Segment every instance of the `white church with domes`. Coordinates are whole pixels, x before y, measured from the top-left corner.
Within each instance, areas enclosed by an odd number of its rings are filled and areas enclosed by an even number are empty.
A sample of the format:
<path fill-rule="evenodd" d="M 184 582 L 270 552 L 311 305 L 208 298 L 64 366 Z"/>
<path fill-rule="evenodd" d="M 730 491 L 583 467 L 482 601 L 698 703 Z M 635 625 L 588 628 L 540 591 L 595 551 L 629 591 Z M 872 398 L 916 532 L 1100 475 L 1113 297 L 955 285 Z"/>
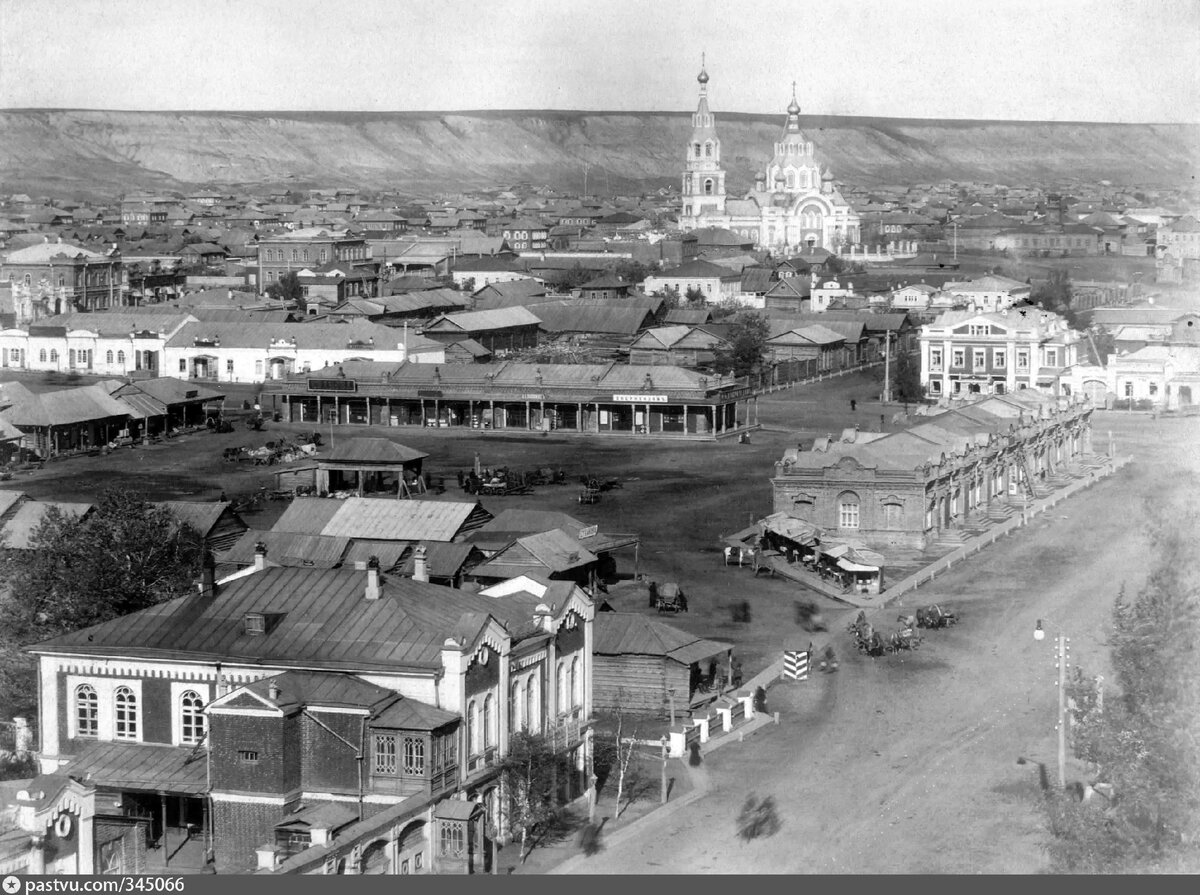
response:
<path fill-rule="evenodd" d="M 720 143 L 707 99 L 708 74 L 703 66 L 699 75 L 699 104 L 693 116 L 693 130 L 686 153 L 680 226 L 684 231 L 709 227 L 724 228 L 753 241 L 760 248 L 786 254 L 816 247 L 837 253 L 860 241 L 860 217 L 838 192 L 829 169 L 821 166 L 811 142 L 799 131 L 799 108 L 794 91 L 782 132 L 769 162 L 756 176 L 754 189 L 740 199 L 726 196 L 725 171 L 721 166 Z"/>

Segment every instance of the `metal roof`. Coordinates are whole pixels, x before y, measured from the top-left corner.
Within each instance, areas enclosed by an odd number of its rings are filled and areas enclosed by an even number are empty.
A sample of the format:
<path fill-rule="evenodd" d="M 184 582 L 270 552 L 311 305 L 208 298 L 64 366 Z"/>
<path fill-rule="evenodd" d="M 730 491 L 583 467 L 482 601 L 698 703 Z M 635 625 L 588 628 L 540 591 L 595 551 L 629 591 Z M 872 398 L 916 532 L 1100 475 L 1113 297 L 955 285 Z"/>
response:
<path fill-rule="evenodd" d="M 327 706 L 334 707 L 352 707 L 371 710 L 396 697 L 392 691 L 347 674 L 307 671 L 289 671 L 272 677 L 260 679 L 247 685 L 243 689 L 250 691 L 266 702 L 287 711 L 294 708 Z M 279 694 L 277 698 L 270 698 L 271 686 L 278 688 Z"/>
<path fill-rule="evenodd" d="M 432 730 L 459 720 L 457 714 L 411 699 L 402 697 L 381 711 L 372 721 L 373 727 L 413 730 Z"/>
<path fill-rule="evenodd" d="M 393 500 L 351 497 L 344 501 L 320 533 L 330 535 L 397 541 L 411 541 L 428 540 L 449 542 L 465 528 L 471 516 L 486 512 L 478 502 L 411 500 Z"/>
<path fill-rule="evenodd" d="M 305 498 L 292 501 L 272 527 L 272 532 L 288 532 L 318 535 L 323 533 L 325 527 L 341 507 L 342 501 L 331 499 Z"/>
<path fill-rule="evenodd" d="M 22 500 L 26 495 L 20 491 L 8 489 L 0 489 L 0 517 L 3 517 L 8 511 Z"/>
<path fill-rule="evenodd" d="M 282 566 L 321 568 L 332 568 L 343 562 L 350 562 L 345 557 L 350 544 L 349 538 L 280 531 L 264 531 L 246 530 L 230 549 L 218 557 L 219 563 L 245 566 L 252 565 L 255 561 L 256 546 L 260 541 L 266 547 L 268 560 Z"/>
<path fill-rule="evenodd" d="M 30 427 L 44 427 L 54 425 L 64 425 L 116 417 L 129 417 L 130 407 L 112 397 L 102 388 L 96 385 L 87 386 L 34 394 L 15 403 L 4 411 L 6 417 L 12 425 Z"/>
<path fill-rule="evenodd" d="M 328 462 L 347 463 L 354 462 L 388 464 L 405 464 L 426 458 L 430 455 L 384 437 L 352 437 L 338 440 L 326 455 L 318 459 L 318 465 Z"/>
<path fill-rule="evenodd" d="M 501 600 L 396 576 L 381 575 L 381 597 L 373 600 L 365 598 L 367 573 L 351 569 L 267 568 L 219 585 L 213 597 L 195 593 L 28 647 L 34 653 L 102 655 L 259 663 L 268 666 L 341 671 L 439 670 L 444 640 L 452 634 L 468 640 L 475 636 L 491 615 L 516 635 L 533 630 L 532 612 L 538 601 L 533 595 L 513 595 Z M 276 615 L 275 625 L 264 635 L 247 634 L 243 618 L 250 612 Z"/>
<path fill-rule="evenodd" d="M 74 756 L 65 768 L 64 772 L 95 785 L 127 790 L 138 790 L 197 796 L 208 792 L 206 751 L 187 747 L 104 741 L 71 740 Z"/>

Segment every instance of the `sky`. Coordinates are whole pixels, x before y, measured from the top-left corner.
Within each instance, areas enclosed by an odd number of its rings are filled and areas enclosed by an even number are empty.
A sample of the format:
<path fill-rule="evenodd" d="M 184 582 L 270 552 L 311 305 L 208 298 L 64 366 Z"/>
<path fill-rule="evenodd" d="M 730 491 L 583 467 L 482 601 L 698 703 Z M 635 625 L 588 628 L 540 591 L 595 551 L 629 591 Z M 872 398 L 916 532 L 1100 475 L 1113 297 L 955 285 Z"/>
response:
<path fill-rule="evenodd" d="M 1157 122 L 1200 122 L 1200 0 L 609 0 L 68 0 L 0 0 L 0 108 L 77 108 L 153 110 L 423 111 L 542 109 L 630 111 L 688 111 L 695 107 L 700 54 L 705 53 L 713 112 L 784 113 L 794 80 L 803 113 L 897 117 Z"/>

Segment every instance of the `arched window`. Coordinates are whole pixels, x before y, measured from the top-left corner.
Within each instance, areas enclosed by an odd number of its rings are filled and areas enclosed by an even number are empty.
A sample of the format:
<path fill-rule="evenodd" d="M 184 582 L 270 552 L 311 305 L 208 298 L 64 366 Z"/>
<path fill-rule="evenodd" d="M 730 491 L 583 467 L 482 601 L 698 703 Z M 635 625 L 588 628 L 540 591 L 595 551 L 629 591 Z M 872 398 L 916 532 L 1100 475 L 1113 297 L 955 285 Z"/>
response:
<path fill-rule="evenodd" d="M 112 350 L 108 350 L 106 353 L 106 363 L 111 365 L 114 360 L 114 354 Z"/>
<path fill-rule="evenodd" d="M 521 710 L 520 685 L 519 681 L 514 681 L 511 686 L 510 691 L 510 704 L 509 708 L 510 726 L 513 731 L 517 731 L 521 729 L 522 725 L 520 717 Z"/>
<path fill-rule="evenodd" d="M 26 287 L 31 286 L 31 275 L 28 273 L 26 273 L 23 278 L 24 284 Z"/>
<path fill-rule="evenodd" d="M 789 169 L 786 173 L 786 178 L 787 186 L 790 190 L 795 187 L 795 172 Z"/>
<path fill-rule="evenodd" d="M 39 352 L 39 362 L 46 362 L 47 358 L 47 353 L 45 349 L 41 349 Z"/>
<path fill-rule="evenodd" d="M 846 529 L 858 529 L 860 521 L 858 495 L 853 492 L 847 491 L 838 496 L 838 520 L 839 528 Z"/>
<path fill-rule="evenodd" d="M 123 686 L 116 689 L 114 696 L 114 738 L 122 740 L 137 740 L 139 736 L 137 702 L 137 697 L 130 688 Z"/>
<path fill-rule="evenodd" d="M 305 263 L 309 261 L 309 251 L 307 248 L 302 251 L 302 259 Z"/>
<path fill-rule="evenodd" d="M 704 182 L 704 193 L 707 195 L 711 195 L 713 192 L 714 184 L 712 179 L 706 179 Z"/>
<path fill-rule="evenodd" d="M 538 733 L 540 713 L 537 699 L 538 695 L 537 679 L 536 674 L 527 679 L 525 687 L 525 700 L 524 719 L 526 728 L 532 733 Z"/>
<path fill-rule="evenodd" d="M 466 715 L 467 731 L 467 745 L 468 753 L 472 755 L 477 754 L 481 751 L 480 746 L 480 735 L 478 713 L 478 704 L 473 700 L 468 703 Z"/>
<path fill-rule="evenodd" d="M 572 705 L 579 708 L 583 703 L 583 685 L 582 672 L 579 657 L 572 658 L 571 667 Z"/>
<path fill-rule="evenodd" d="M 77 687 L 75 693 L 76 727 L 75 736 L 86 737 L 93 737 L 98 736 L 98 697 L 94 688 L 86 684 Z"/>
<path fill-rule="evenodd" d="M 485 749 L 490 748 L 496 744 L 497 738 L 495 728 L 496 719 L 495 704 L 495 700 L 492 693 L 488 693 L 484 700 L 483 707 L 483 711 L 482 724 Z"/>
<path fill-rule="evenodd" d="M 204 738 L 205 732 L 205 717 L 203 713 L 203 702 L 201 696 L 195 691 L 190 690 L 184 692 L 180 698 L 180 740 L 182 744 L 193 745 L 200 742 Z"/>
<path fill-rule="evenodd" d="M 59 359 L 58 353 L 56 349 L 51 349 L 49 353 L 50 358 L 50 362 L 57 363 Z"/>
<path fill-rule="evenodd" d="M 706 142 L 704 145 L 704 157 L 711 157 L 713 153 L 713 146 L 711 142 Z"/>
<path fill-rule="evenodd" d="M 557 673 L 556 677 L 557 685 L 556 713 L 563 713 L 569 706 L 569 681 L 566 662 L 561 659 L 557 665 Z"/>
<path fill-rule="evenodd" d="M 125 354 L 123 350 L 117 352 L 117 360 L 118 364 L 124 365 L 125 361 Z"/>
<path fill-rule="evenodd" d="M 693 153 L 695 157 L 699 157 L 701 154 L 701 147 L 699 143 L 695 143 L 693 146 Z M 26 275 L 26 283 L 28 284 L 29 280 L 28 275 Z"/>

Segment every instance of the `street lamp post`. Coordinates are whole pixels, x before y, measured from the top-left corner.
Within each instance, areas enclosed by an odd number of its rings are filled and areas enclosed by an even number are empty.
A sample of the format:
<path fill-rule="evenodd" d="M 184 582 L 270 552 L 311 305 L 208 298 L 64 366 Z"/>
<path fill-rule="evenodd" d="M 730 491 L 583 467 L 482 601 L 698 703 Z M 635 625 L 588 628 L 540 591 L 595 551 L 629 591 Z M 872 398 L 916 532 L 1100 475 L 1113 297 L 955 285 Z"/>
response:
<path fill-rule="evenodd" d="M 1056 657 L 1058 714 L 1057 727 L 1058 738 L 1057 745 L 1059 788 L 1065 789 L 1066 738 L 1066 672 L 1069 649 L 1069 639 L 1060 631 L 1057 635 Z M 1042 620 L 1038 618 L 1034 633 L 1035 640 L 1040 641 L 1046 638 Z"/>

